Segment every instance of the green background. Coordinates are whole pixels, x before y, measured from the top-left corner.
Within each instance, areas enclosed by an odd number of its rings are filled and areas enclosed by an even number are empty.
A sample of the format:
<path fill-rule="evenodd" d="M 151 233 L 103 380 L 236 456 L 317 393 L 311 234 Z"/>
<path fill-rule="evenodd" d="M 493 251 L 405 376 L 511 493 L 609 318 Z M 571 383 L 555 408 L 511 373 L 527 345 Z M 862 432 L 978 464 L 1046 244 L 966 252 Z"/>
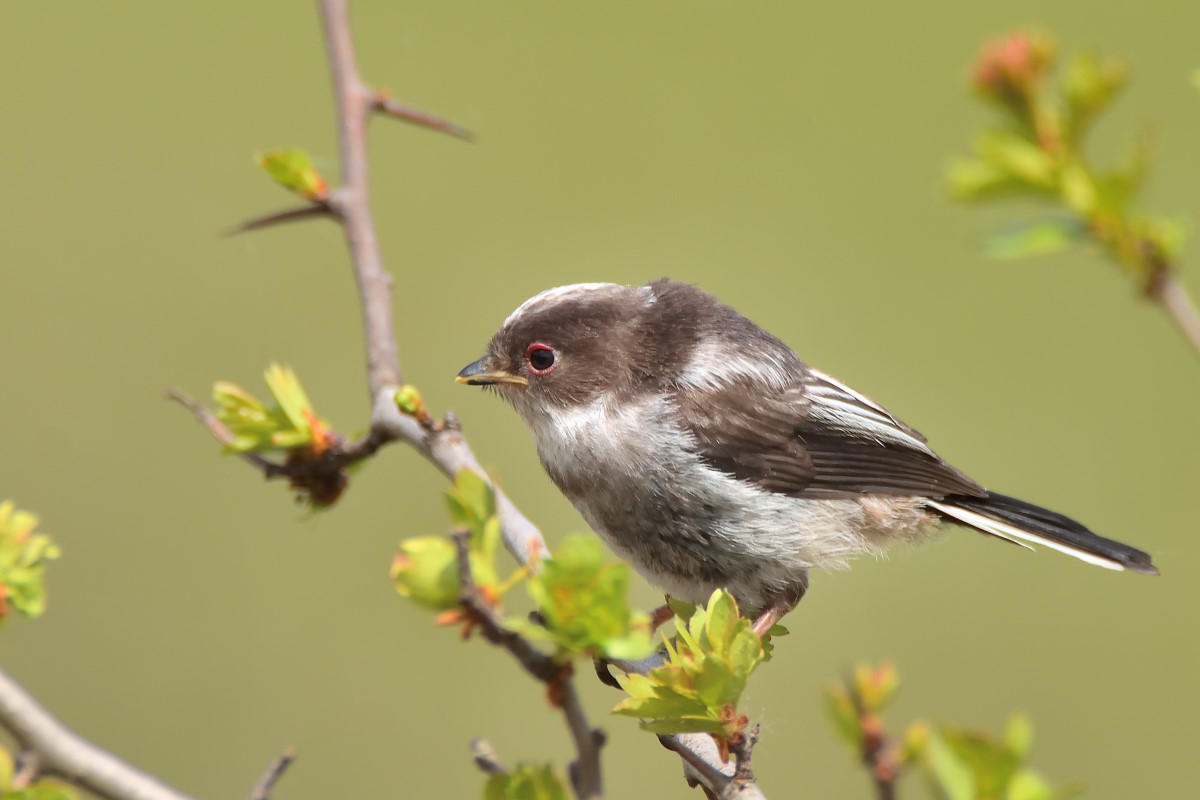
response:
<path fill-rule="evenodd" d="M 877 398 L 924 432 L 942 455 L 991 487 L 1060 509 L 1155 554 L 1163 578 L 1120 575 L 951 530 L 935 544 L 816 579 L 775 659 L 755 677 L 744 706 L 764 728 L 754 764 L 771 796 L 869 797 L 867 779 L 826 729 L 819 689 L 858 659 L 894 658 L 907 680 L 893 723 L 920 716 L 999 729 L 1010 709 L 1026 709 L 1036 724 L 1035 763 L 1055 781 L 1079 780 L 1092 798 L 1185 797 L 1194 789 L 1199 690 L 1197 509 L 1200 365 L 1165 318 L 1093 252 L 999 264 L 979 256 L 979 236 L 1029 209 L 964 209 L 945 200 L 940 170 L 990 116 L 967 96 L 966 75 L 982 41 L 1024 23 L 1048 27 L 1070 46 L 1093 46 L 1133 62 L 1134 84 L 1094 145 L 1097 155 L 1115 157 L 1144 122 L 1153 125 L 1158 162 L 1145 205 L 1185 216 L 1196 208 L 1200 97 L 1190 83 L 1200 9 L 1194 2 L 835 4 L 766 2 L 356 2 L 355 29 L 364 75 L 405 101 L 450 116 L 480 133 L 476 146 L 380 119 L 371 128 L 374 210 L 395 292 L 402 365 L 435 410 L 458 411 L 477 453 L 553 541 L 585 525 L 542 475 L 523 425 L 500 401 L 452 383 L 512 307 L 547 286 L 597 279 L 637 284 L 664 275 L 701 284 L 793 345 L 805 360 Z M 365 426 L 368 410 L 355 294 L 339 229 L 321 221 L 225 240 L 223 226 L 291 202 L 253 166 L 254 151 L 299 144 L 335 177 L 336 149 L 323 45 L 311 3 L 60 3 L 47 0 L 0 9 L 1 495 L 39 512 L 65 551 L 50 573 L 51 606 L 43 621 L 11 623 L 0 638 L 0 662 L 73 728 L 183 790 L 202 797 L 240 797 L 286 744 L 301 751 L 277 796 L 477 796 L 482 780 L 468 759 L 467 740 L 486 735 L 507 762 L 569 758 L 562 722 L 504 654 L 431 626 L 429 615 L 394 596 L 386 572 L 397 540 L 445 530 L 440 477 L 407 448 L 390 447 L 365 469 L 336 510 L 306 522 L 285 491 L 229 458 L 163 392 L 172 385 L 203 397 L 216 377 L 262 392 L 259 374 L 271 359 L 294 365 L 322 415 L 349 433 Z M 604 758 L 611 797 L 690 797 L 674 758 L 626 719 L 606 717 L 618 695 L 584 678 L 585 703 L 611 736 Z M 659 597 L 638 580 L 635 599 L 647 607 Z"/>

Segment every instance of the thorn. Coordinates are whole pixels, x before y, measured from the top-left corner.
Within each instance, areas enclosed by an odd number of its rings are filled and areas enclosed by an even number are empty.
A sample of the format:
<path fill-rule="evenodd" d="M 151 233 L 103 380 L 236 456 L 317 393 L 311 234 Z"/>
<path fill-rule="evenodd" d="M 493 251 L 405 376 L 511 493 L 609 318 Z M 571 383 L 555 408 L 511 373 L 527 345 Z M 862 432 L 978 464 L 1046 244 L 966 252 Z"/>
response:
<path fill-rule="evenodd" d="M 387 91 L 378 91 L 373 98 L 372 107 L 376 112 L 420 126 L 448 134 L 466 142 L 473 142 L 477 139 L 472 131 L 457 123 L 394 101 Z"/>
<path fill-rule="evenodd" d="M 222 231 L 221 235 L 227 237 L 286 223 L 304 220 L 310 218 L 327 216 L 332 217 L 336 215 L 328 201 L 315 201 L 310 205 L 274 212 L 238 223 Z"/>

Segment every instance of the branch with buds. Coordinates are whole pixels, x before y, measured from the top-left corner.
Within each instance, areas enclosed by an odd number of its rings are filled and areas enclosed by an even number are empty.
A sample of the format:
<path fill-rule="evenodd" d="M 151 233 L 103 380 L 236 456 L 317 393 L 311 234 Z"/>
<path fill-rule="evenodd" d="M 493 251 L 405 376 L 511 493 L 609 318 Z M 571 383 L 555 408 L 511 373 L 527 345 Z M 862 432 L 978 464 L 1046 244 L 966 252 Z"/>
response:
<path fill-rule="evenodd" d="M 1149 163 L 1149 148 L 1144 136 L 1121 164 L 1101 169 L 1084 153 L 1084 144 L 1101 114 L 1111 105 L 1127 81 L 1128 69 L 1123 63 L 1084 53 L 1071 58 L 1059 80 L 1053 80 L 1058 45 L 1046 34 L 1018 32 L 986 45 L 973 71 L 973 87 L 978 95 L 1001 114 L 1001 122 L 978 135 L 972 156 L 953 160 L 946 175 L 952 196 L 970 203 L 1018 196 L 1058 206 L 1063 213 L 1018 225 L 988 239 L 985 249 L 992 257 L 1011 258 L 1054 252 L 1086 242 L 1096 245 L 1134 280 L 1143 296 L 1162 307 L 1193 349 L 1200 355 L 1200 315 L 1178 274 L 1185 227 L 1177 220 L 1139 215 L 1132 210 Z"/>

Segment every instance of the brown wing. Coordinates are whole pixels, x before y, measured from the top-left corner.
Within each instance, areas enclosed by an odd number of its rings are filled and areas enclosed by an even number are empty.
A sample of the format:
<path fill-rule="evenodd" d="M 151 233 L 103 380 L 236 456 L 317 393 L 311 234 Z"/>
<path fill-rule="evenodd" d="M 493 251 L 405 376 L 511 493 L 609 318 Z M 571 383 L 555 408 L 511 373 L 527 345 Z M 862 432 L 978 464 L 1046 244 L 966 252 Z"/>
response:
<path fill-rule="evenodd" d="M 714 468 L 773 492 L 806 497 L 842 497 L 868 493 L 938 497 L 954 494 L 985 496 L 983 488 L 944 461 L 926 446 L 924 437 L 891 415 L 880 405 L 822 373 L 808 369 L 796 383 L 784 389 L 757 383 L 736 383 L 700 390 L 694 387 L 677 395 L 684 426 L 695 438 L 700 456 Z"/>

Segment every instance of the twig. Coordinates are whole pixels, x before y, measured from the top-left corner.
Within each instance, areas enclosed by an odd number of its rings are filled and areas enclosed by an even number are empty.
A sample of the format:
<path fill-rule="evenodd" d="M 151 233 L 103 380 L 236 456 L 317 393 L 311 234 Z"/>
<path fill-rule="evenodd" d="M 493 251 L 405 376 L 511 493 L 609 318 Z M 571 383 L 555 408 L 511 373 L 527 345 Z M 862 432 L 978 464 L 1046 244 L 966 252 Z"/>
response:
<path fill-rule="evenodd" d="M 14 770 L 10 780 L 10 788 L 18 791 L 25 788 L 36 779 L 42 770 L 40 755 L 34 750 L 27 748 L 22 748 L 17 754 L 15 759 Z"/>
<path fill-rule="evenodd" d="M 9 676 L 0 669 L 0 726 L 9 732 L 21 748 L 35 754 L 41 773 L 56 776 L 109 800 L 190 800 L 188 796 L 164 784 L 76 734 L 61 723 Z"/>
<path fill-rule="evenodd" d="M 714 797 L 723 792 L 730 782 L 732 778 L 708 760 L 700 756 L 694 748 L 688 746 L 684 739 L 678 735 L 659 735 L 658 739 L 663 747 L 678 754 L 686 765 L 695 773 L 695 777 L 689 780 L 692 786 L 701 785 Z"/>
<path fill-rule="evenodd" d="M 294 748 L 288 748 L 269 765 L 251 791 L 248 800 L 268 800 L 269 796 L 275 785 L 288 767 L 295 760 L 296 754 Z"/>
<path fill-rule="evenodd" d="M 1175 324 L 1195 352 L 1200 356 L 1200 313 L 1183 283 L 1179 279 L 1177 271 L 1173 269 L 1161 269 L 1157 273 L 1148 291 L 1150 298 L 1158 302 Z"/>
<path fill-rule="evenodd" d="M 350 466 L 373 455 L 383 444 L 382 438 L 372 429 L 359 440 L 349 441 L 336 437 L 331 445 L 321 457 L 310 461 L 298 461 L 290 463 L 274 462 L 255 453 L 241 453 L 243 459 L 261 471 L 266 478 L 301 478 L 324 477 L 338 473 Z M 197 419 L 208 428 L 218 442 L 227 445 L 235 441 L 232 432 L 208 409 L 187 395 L 177 390 L 169 390 L 166 396 L 190 410 Z"/>
<path fill-rule="evenodd" d="M 861 752 L 862 762 L 870 774 L 878 800 L 896 800 L 896 781 L 899 776 L 900 766 L 896 758 L 896 748 L 889 738 L 879 717 L 867 709 L 854 681 L 847 678 L 846 683 L 848 695 L 858 715 L 861 734 Z"/>
<path fill-rule="evenodd" d="M 460 582 L 460 604 L 468 616 L 468 631 L 475 625 L 486 640 L 507 650 L 529 674 L 547 686 L 552 701 L 560 707 L 577 751 L 577 759 L 571 766 L 572 785 L 578 800 L 600 800 L 602 796 L 600 749 L 603 741 L 602 734 L 591 727 L 575 690 L 569 664 L 561 664 L 536 648 L 518 633 L 506 627 L 494 608 L 480 592 L 473 581 L 469 556 L 469 531 L 461 530 L 451 534 L 457 549 L 457 559 Z"/>
<path fill-rule="evenodd" d="M 469 743 L 475 764 L 482 771 L 489 776 L 504 775 L 507 771 L 499 759 L 498 755 L 492 745 L 482 738 L 478 738 Z"/>

